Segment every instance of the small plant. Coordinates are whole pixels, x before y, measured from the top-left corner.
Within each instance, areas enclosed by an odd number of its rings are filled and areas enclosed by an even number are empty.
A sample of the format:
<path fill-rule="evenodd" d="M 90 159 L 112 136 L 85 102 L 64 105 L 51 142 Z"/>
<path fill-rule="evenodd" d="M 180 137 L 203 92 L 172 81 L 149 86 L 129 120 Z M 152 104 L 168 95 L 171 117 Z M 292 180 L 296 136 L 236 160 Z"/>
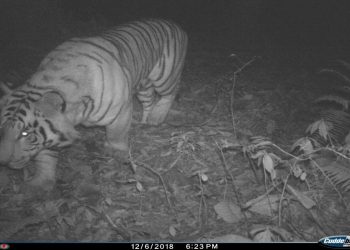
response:
<path fill-rule="evenodd" d="M 349 110 L 350 94 L 350 80 L 346 73 L 350 70 L 350 64 L 342 60 L 338 60 L 339 69 L 322 69 L 319 73 L 326 74 L 330 74 L 341 80 L 342 85 L 335 88 L 334 94 L 322 96 L 315 101 L 318 105 L 330 104 L 331 108 L 324 109 L 320 113 L 320 119 L 309 125 L 306 130 L 307 136 L 296 141 L 292 147 L 292 152 L 298 153 L 298 157 L 302 159 L 306 159 L 312 166 L 319 170 L 326 179 L 333 187 L 341 198 L 341 191 L 348 192 L 350 189 L 350 131 L 350 114 Z"/>
<path fill-rule="evenodd" d="M 320 74 L 329 74 L 339 80 L 340 78 L 341 86 L 336 86 L 335 89 L 334 94 L 324 95 L 314 101 L 318 104 L 331 104 L 332 106 L 320 112 L 320 119 L 309 125 L 306 131 L 311 137 L 313 137 L 323 145 L 338 146 L 345 143 L 348 148 L 350 145 L 350 114 L 349 110 L 350 96 L 350 80 L 346 73 L 350 72 L 350 64 L 342 60 L 336 60 L 339 65 L 338 69 L 328 68 L 320 70 Z"/>

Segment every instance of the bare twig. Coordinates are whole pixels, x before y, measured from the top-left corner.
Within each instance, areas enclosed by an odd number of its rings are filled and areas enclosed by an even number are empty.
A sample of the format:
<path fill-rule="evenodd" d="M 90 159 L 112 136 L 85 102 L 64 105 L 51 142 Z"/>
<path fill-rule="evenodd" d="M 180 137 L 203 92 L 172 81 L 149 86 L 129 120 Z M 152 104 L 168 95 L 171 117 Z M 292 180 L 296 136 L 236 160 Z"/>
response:
<path fill-rule="evenodd" d="M 166 173 L 173 169 L 173 168 L 182 156 L 184 154 L 180 153 L 177 157 L 170 165 L 170 167 L 164 172 Z"/>
<path fill-rule="evenodd" d="M 125 227 L 120 224 L 116 225 L 107 213 L 103 210 L 101 214 L 105 217 L 107 221 L 117 233 L 119 233 L 125 240 L 130 241 L 131 239 L 131 237 L 128 231 Z"/>
<path fill-rule="evenodd" d="M 201 230 L 203 226 L 201 218 L 202 218 L 202 212 L 201 214 L 202 208 L 202 203 L 206 212 L 207 207 L 204 194 L 203 186 L 200 174 L 196 175 L 198 176 L 200 186 L 200 190 L 201 194 L 199 207 L 198 216 L 198 220 L 200 224 L 200 230 Z"/>
<path fill-rule="evenodd" d="M 243 207 L 244 210 L 248 209 L 253 205 L 261 201 L 262 200 L 273 191 L 281 184 L 284 182 L 281 181 L 277 183 L 275 183 L 277 184 L 273 186 L 266 191 L 265 194 L 262 195 L 245 203 Z"/>
<path fill-rule="evenodd" d="M 243 205 L 242 204 L 241 199 L 240 199 L 238 190 L 234 182 L 235 180 L 233 176 L 229 170 L 228 169 L 225 157 L 223 153 L 222 149 L 218 144 L 215 140 L 215 143 L 220 153 L 220 157 L 221 157 L 223 163 L 223 167 L 225 172 L 229 177 L 230 175 L 231 183 L 233 190 L 234 194 L 235 194 L 238 205 L 240 208 L 242 212 L 246 222 L 248 221 L 247 215 L 246 214 L 243 209 L 244 209 Z M 249 233 L 248 226 L 246 227 L 247 233 Z"/>
<path fill-rule="evenodd" d="M 174 212 L 176 217 L 177 217 L 177 213 L 175 209 L 174 208 L 171 203 L 168 195 L 168 191 L 166 187 L 165 182 L 163 178 L 160 173 L 159 173 L 155 170 L 150 167 L 150 166 L 145 163 L 141 162 L 133 162 L 136 164 L 142 167 L 156 175 L 157 175 L 161 182 L 164 190 L 167 202 L 169 206 Z"/>
<path fill-rule="evenodd" d="M 258 57 L 253 57 L 253 58 L 244 64 L 235 71 L 232 78 L 229 79 L 233 82 L 232 83 L 230 97 L 230 107 L 231 119 L 233 130 L 233 131 L 235 138 L 237 138 L 236 129 L 236 124 L 234 116 L 234 111 L 233 107 L 234 99 L 234 92 L 237 80 L 238 74 L 248 66 L 254 62 L 257 58 Z M 240 58 L 235 55 L 234 56 L 239 59 Z M 241 63 L 241 60 L 240 61 Z"/>
<path fill-rule="evenodd" d="M 288 180 L 291 174 L 289 173 L 286 178 L 284 182 L 283 188 L 282 190 L 281 197 L 279 202 L 278 217 L 278 224 L 280 228 L 281 225 L 281 217 L 282 203 L 285 192 L 287 185 Z"/>
<path fill-rule="evenodd" d="M 129 233 L 129 232 L 123 225 L 119 224 L 115 224 L 108 214 L 104 211 L 103 207 L 100 207 L 96 208 L 92 206 L 87 205 L 83 202 L 77 197 L 73 196 L 74 199 L 78 201 L 79 204 L 84 207 L 95 213 L 100 216 L 107 220 L 107 221 L 112 228 L 121 236 L 122 236 L 124 240 L 130 241 L 131 240 L 131 236 Z"/>

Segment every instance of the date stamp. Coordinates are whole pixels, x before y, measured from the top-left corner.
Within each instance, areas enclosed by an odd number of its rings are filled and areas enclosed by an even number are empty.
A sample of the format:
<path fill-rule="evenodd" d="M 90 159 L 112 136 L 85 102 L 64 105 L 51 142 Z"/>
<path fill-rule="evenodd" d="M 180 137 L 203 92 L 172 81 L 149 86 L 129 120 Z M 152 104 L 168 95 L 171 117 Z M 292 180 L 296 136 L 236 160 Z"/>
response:
<path fill-rule="evenodd" d="M 182 249 L 187 250 L 219 250 L 219 244 L 217 243 L 131 243 L 130 245 L 132 250 L 178 250 Z"/>
<path fill-rule="evenodd" d="M 136 250 L 174 250 L 174 244 L 172 243 L 131 243 L 131 249 Z"/>
<path fill-rule="evenodd" d="M 187 250 L 219 250 L 219 244 L 217 243 L 131 243 L 130 245 L 132 250 L 178 250 L 182 249 Z"/>

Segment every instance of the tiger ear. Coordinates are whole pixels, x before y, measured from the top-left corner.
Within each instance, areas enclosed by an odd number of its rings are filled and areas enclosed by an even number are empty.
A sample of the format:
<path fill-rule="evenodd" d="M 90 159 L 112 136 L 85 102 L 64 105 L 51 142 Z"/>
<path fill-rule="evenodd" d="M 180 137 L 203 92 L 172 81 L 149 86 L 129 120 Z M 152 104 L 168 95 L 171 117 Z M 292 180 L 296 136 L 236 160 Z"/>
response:
<path fill-rule="evenodd" d="M 4 106 L 8 100 L 7 97 L 8 97 L 10 93 L 11 94 L 13 90 L 7 85 L 11 85 L 10 86 L 12 85 L 9 83 L 5 84 L 7 83 L 0 81 L 0 91 L 4 94 L 1 96 L 0 103 L 0 107 Z"/>
<path fill-rule="evenodd" d="M 2 97 L 0 100 L 0 108 L 6 105 L 7 98 L 6 97 Z"/>
<path fill-rule="evenodd" d="M 9 83 L 5 84 L 7 83 L 0 81 L 0 90 L 6 95 L 10 94 L 12 91 L 8 85 L 13 85 Z"/>
<path fill-rule="evenodd" d="M 42 111 L 45 116 L 50 117 L 54 116 L 58 113 L 62 113 L 65 111 L 66 107 L 66 103 L 62 95 L 55 91 L 51 91 L 44 94 L 41 98 L 36 104 L 37 107 Z"/>

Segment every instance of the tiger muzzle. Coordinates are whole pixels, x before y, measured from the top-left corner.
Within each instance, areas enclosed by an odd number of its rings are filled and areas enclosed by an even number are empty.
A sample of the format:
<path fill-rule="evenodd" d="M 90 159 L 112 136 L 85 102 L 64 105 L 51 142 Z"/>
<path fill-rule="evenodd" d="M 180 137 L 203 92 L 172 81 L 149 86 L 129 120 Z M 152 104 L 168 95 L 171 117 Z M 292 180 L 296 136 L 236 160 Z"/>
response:
<path fill-rule="evenodd" d="M 24 167 L 25 167 L 27 160 L 26 158 L 22 158 L 17 160 L 13 159 L 12 155 L 7 152 L 4 153 L 0 148 L 0 165 L 10 167 L 8 168 L 17 169 L 21 169 Z"/>
<path fill-rule="evenodd" d="M 6 136 L 2 136 L 0 140 L 0 164 L 3 165 L 9 163 L 12 157 L 14 145 L 14 143 L 8 142 Z"/>
<path fill-rule="evenodd" d="M 1 144 L 0 147 L 0 165 L 7 165 L 9 162 L 11 158 L 11 155 L 7 152 L 1 148 L 2 146 Z"/>

